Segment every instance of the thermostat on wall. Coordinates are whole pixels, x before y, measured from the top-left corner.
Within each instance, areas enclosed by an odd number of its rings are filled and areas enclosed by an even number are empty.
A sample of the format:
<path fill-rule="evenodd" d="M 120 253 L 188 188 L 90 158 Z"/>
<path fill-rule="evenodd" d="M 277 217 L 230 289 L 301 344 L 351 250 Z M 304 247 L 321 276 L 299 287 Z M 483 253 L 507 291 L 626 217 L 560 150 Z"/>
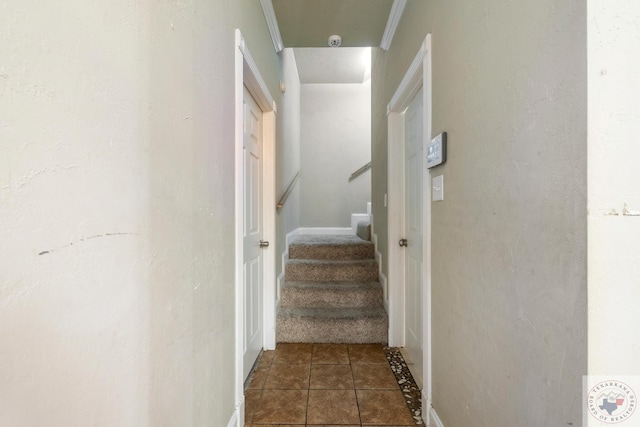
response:
<path fill-rule="evenodd" d="M 427 168 L 431 168 L 441 164 L 446 161 L 446 148 L 447 136 L 446 132 L 442 132 L 434 138 L 430 142 L 427 147 Z"/>

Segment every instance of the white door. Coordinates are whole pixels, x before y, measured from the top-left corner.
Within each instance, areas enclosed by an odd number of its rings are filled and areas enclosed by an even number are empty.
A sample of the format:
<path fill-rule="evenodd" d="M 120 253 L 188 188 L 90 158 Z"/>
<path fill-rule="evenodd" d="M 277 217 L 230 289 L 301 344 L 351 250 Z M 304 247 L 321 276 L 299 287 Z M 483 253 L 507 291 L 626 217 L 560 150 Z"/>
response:
<path fill-rule="evenodd" d="M 262 258 L 261 240 L 263 224 L 262 223 L 262 111 L 245 86 L 244 88 L 244 143 L 243 147 L 244 165 L 244 210 L 243 245 L 244 249 L 243 260 L 244 304 L 244 332 L 243 371 L 245 381 L 263 346 L 263 327 Z"/>
<path fill-rule="evenodd" d="M 412 373 L 421 383 L 422 375 L 422 279 L 423 257 L 423 214 L 422 209 L 423 173 L 422 165 L 423 161 L 423 106 L 421 90 L 415 97 L 405 112 L 405 154 L 404 158 L 405 166 L 405 204 L 404 208 L 405 216 L 405 236 L 406 242 L 405 265 L 405 348 Z"/>

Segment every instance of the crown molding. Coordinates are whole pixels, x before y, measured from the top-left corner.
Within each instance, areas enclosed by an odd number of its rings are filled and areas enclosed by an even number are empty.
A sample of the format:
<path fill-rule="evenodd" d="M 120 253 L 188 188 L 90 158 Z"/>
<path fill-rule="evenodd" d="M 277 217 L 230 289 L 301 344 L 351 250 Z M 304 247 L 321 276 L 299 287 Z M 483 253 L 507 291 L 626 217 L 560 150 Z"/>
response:
<path fill-rule="evenodd" d="M 279 28 L 272 1 L 270 0 L 259 0 L 270 32 L 274 47 L 276 52 L 283 51 L 284 47 Z"/>
<path fill-rule="evenodd" d="M 407 3 L 407 0 L 394 0 L 389 16 L 389 18 L 381 42 L 380 47 L 386 51 L 388 51 L 404 11 L 405 7 Z"/>

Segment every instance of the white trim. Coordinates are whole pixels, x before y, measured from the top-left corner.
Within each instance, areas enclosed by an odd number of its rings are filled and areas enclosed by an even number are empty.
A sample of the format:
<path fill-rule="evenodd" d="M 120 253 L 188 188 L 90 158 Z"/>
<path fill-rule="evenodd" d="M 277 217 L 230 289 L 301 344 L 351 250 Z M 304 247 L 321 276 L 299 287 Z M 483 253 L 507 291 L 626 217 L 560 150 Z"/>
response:
<path fill-rule="evenodd" d="M 392 6 L 390 13 L 382 39 L 380 45 L 380 47 L 386 51 L 390 50 L 389 49 L 407 3 L 407 0 L 395 0 Z"/>
<path fill-rule="evenodd" d="M 360 222 L 370 222 L 370 215 L 365 213 L 352 213 L 351 216 L 351 226 L 352 232 L 353 234 L 357 234 L 357 229 L 359 221 Z"/>
<path fill-rule="evenodd" d="M 432 232 L 431 219 L 431 192 L 432 188 L 430 171 L 425 166 L 423 180 L 426 184 L 423 193 L 423 215 L 427 220 L 425 221 L 423 245 L 423 295 L 423 382 L 426 393 L 426 400 L 430 405 L 432 401 L 432 318 L 431 314 L 432 298 L 432 257 L 431 236 Z M 431 35 L 427 34 L 424 45 L 427 51 L 425 55 L 423 71 L 423 100 L 425 108 L 423 108 L 424 138 L 423 154 L 428 152 L 428 145 L 432 136 L 432 70 Z M 426 165 L 426 157 L 424 160 Z"/>
<path fill-rule="evenodd" d="M 389 320 L 390 326 L 389 345 L 393 347 L 401 347 L 405 345 L 404 328 L 404 295 L 405 289 L 404 266 L 404 251 L 400 250 L 398 242 L 404 232 L 404 121 L 402 115 L 415 95 L 423 88 L 423 148 L 430 139 L 432 134 L 431 69 L 431 35 L 428 34 L 387 107 L 388 115 L 388 253 L 389 260 L 388 275 L 389 283 L 395 284 L 389 293 Z M 423 319 L 423 402 L 432 402 L 431 337 L 431 195 L 430 174 L 423 161 L 424 180 L 423 193 L 423 299 L 422 303 Z"/>
<path fill-rule="evenodd" d="M 275 304 L 277 293 L 275 280 L 276 254 L 275 246 L 276 240 L 276 186 L 275 167 L 276 161 L 275 157 L 276 131 L 276 111 L 263 111 L 263 134 L 270 137 L 263 137 L 263 164 L 262 173 L 263 209 L 262 213 L 263 221 L 263 240 L 270 242 L 271 246 L 263 251 L 263 296 L 264 300 L 263 311 L 263 350 L 275 350 L 276 344 L 276 308 Z"/>
<path fill-rule="evenodd" d="M 427 45 L 427 40 L 425 39 L 411 64 L 388 105 L 387 110 L 387 114 L 394 112 L 401 113 L 406 109 L 412 99 L 423 85 L 423 72 L 425 58 L 429 52 Z"/>
<path fill-rule="evenodd" d="M 243 278 L 243 268 L 242 264 L 243 256 L 243 232 L 242 215 L 235 214 L 235 311 L 236 315 L 235 324 L 235 393 L 236 410 L 242 403 L 244 399 L 243 392 L 243 357 L 244 325 Z M 243 137 L 243 110 L 242 93 L 243 71 L 243 54 L 238 47 L 244 43 L 240 31 L 236 29 L 235 70 L 235 176 L 235 213 L 243 212 L 243 203 L 242 184 L 244 180 L 243 173 L 243 167 L 242 150 L 238 150 L 238 145 L 242 146 L 241 141 Z"/>
<path fill-rule="evenodd" d="M 260 0 L 260 2 L 271 36 L 275 51 L 278 53 L 284 49 L 284 47 L 279 28 L 273 5 L 271 0 Z"/>
<path fill-rule="evenodd" d="M 263 112 L 277 112 L 275 101 L 271 95 L 267 86 L 250 52 L 246 46 L 245 42 L 241 34 L 239 34 L 240 40 L 238 43 L 238 47 L 243 56 L 243 82 L 247 87 L 253 96 Z"/>
<path fill-rule="evenodd" d="M 428 414 L 429 421 L 427 421 L 427 426 L 430 427 L 444 427 L 444 425 L 438 416 L 434 408 L 430 406 Z"/>
<path fill-rule="evenodd" d="M 245 43 L 240 30 L 236 28 L 235 37 L 235 159 L 235 297 L 235 393 L 236 411 L 241 410 L 239 419 L 243 424 L 244 412 L 243 349 L 244 335 L 243 266 L 243 220 L 244 204 L 243 189 L 244 185 L 243 158 L 243 87 L 245 84 L 263 111 L 263 204 L 263 239 L 273 244 L 263 251 L 263 257 L 263 349 L 275 349 L 275 309 L 274 305 L 276 289 L 275 278 L 275 165 L 276 105 Z"/>
<path fill-rule="evenodd" d="M 378 277 L 383 289 L 383 301 L 384 307 L 387 313 L 389 313 L 388 284 L 387 278 L 382 271 L 382 255 L 378 248 L 378 237 L 375 231 L 374 223 L 374 219 L 372 214 L 370 214 L 371 230 L 371 239 L 374 244 L 375 259 L 378 265 Z M 368 208 L 368 212 L 372 211 L 371 210 L 371 205 L 369 202 Z"/>
<path fill-rule="evenodd" d="M 275 306 L 276 312 L 280 304 L 280 298 L 282 285 L 284 284 L 285 278 L 286 265 L 289 258 L 289 252 L 288 248 L 293 237 L 300 234 L 300 229 L 298 228 L 286 234 L 285 239 L 285 246 L 284 250 L 281 255 L 281 272 L 277 279 L 276 302 Z"/>
<path fill-rule="evenodd" d="M 242 402 L 236 407 L 226 427 L 244 427 L 244 397 Z"/>
<path fill-rule="evenodd" d="M 394 284 L 393 288 L 389 290 L 389 347 L 403 347 L 405 343 L 405 328 L 404 324 L 405 302 L 404 252 L 398 249 L 398 241 L 404 237 L 404 173 L 403 169 L 404 145 L 404 122 L 401 112 L 391 112 L 388 117 L 388 234 L 388 276 L 389 282 Z"/>

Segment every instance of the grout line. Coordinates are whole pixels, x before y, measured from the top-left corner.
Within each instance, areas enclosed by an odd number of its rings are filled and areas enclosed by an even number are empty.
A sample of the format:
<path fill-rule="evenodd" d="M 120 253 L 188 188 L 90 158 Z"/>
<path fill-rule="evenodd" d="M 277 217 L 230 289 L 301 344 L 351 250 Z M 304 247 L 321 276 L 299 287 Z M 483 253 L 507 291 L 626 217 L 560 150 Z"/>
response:
<path fill-rule="evenodd" d="M 358 412 L 358 416 L 360 425 L 361 427 L 363 422 L 359 405 L 359 403 L 356 385 L 355 378 L 353 371 L 353 367 L 350 359 L 349 364 L 349 366 L 351 374 L 353 384 L 353 388 L 356 401 L 356 407 Z M 348 345 L 347 347 L 347 351 L 349 354 Z"/>

